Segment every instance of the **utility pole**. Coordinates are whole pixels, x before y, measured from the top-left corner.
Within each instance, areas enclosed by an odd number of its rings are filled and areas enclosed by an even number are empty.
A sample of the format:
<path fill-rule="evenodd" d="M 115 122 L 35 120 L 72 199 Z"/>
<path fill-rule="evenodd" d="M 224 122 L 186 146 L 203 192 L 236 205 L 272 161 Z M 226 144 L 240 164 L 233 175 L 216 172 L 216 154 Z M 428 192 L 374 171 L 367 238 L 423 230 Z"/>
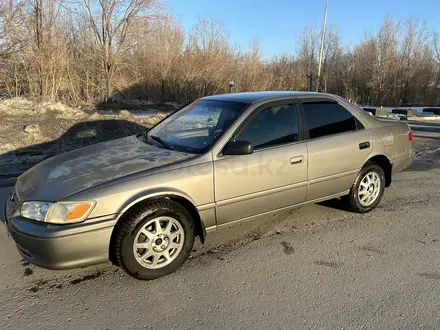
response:
<path fill-rule="evenodd" d="M 316 91 L 318 92 L 319 90 L 321 74 L 322 59 L 324 46 L 325 42 L 326 26 L 327 17 L 328 5 L 328 0 L 326 0 L 326 4 L 325 9 L 323 26 L 322 30 L 321 43 L 319 60 L 317 78 L 317 84 Z"/>

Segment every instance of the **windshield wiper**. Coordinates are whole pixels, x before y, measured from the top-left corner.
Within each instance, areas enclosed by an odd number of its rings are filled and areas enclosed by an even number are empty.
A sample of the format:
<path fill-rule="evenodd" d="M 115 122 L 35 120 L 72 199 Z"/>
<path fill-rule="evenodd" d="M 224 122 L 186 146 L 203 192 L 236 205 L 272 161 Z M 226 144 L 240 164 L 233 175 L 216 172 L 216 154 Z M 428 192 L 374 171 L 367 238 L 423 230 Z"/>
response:
<path fill-rule="evenodd" d="M 166 148 L 170 150 L 172 150 L 172 146 L 161 138 L 157 136 L 153 135 L 148 135 L 148 137 L 149 137 L 153 140 L 160 143 L 161 144 Z"/>

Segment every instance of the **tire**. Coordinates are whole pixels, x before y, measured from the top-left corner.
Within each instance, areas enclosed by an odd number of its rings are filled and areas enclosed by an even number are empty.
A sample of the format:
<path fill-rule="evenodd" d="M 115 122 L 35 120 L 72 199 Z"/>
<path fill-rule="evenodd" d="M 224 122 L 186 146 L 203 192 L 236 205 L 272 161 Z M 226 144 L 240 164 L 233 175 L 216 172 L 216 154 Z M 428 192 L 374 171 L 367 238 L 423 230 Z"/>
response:
<path fill-rule="evenodd" d="M 168 199 L 164 199 L 146 203 L 130 212 L 123 218 L 121 223 L 117 226 L 114 241 L 114 259 L 117 265 L 123 268 L 129 275 L 142 280 L 152 280 L 169 274 L 177 270 L 185 261 L 189 255 L 193 246 L 195 235 L 193 220 L 188 211 L 181 205 Z"/>
<path fill-rule="evenodd" d="M 349 211 L 360 213 L 366 213 L 372 211 L 379 203 L 383 195 L 385 184 L 385 174 L 383 168 L 372 162 L 368 162 L 359 173 L 350 190 L 349 194 L 343 197 L 342 199 Z M 366 179 L 367 175 L 370 180 L 377 180 L 379 186 L 377 187 L 373 182 L 371 183 Z M 361 191 L 360 193 L 360 187 L 362 185 Z"/>

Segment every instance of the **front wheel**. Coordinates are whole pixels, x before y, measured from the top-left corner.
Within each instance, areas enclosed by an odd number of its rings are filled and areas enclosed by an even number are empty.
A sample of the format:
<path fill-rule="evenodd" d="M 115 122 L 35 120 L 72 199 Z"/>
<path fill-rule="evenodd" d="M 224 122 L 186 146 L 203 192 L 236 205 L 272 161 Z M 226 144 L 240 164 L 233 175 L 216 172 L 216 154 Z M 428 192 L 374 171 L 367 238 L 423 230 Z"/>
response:
<path fill-rule="evenodd" d="M 136 278 L 144 280 L 151 280 L 171 273 L 178 269 L 188 257 L 194 242 L 195 232 L 192 219 L 189 213 L 182 205 L 166 199 L 148 203 L 127 214 L 118 227 L 115 238 L 115 260 L 127 273 Z"/>
<path fill-rule="evenodd" d="M 348 195 L 343 197 L 343 200 L 349 210 L 359 213 L 367 213 L 374 209 L 379 203 L 383 194 L 385 186 L 385 175 L 383 169 L 378 165 L 374 163 L 367 163 L 359 173 L 355 181 L 352 186 Z"/>

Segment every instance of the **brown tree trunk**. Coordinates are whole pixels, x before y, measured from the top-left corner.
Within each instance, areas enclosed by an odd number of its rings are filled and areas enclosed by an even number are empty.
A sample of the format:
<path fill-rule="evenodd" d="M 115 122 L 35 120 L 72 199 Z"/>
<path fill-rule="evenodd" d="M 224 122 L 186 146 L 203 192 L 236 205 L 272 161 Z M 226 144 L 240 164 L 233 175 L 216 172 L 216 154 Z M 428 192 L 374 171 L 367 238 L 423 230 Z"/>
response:
<path fill-rule="evenodd" d="M 39 79 L 39 93 L 42 100 L 46 99 L 45 98 L 45 85 L 44 68 L 42 62 L 42 55 L 43 33 L 43 0 L 35 0 L 35 33 L 38 59 Z"/>
<path fill-rule="evenodd" d="M 105 102 L 106 106 L 111 100 L 112 102 L 112 82 L 113 68 L 110 64 L 106 63 L 105 66 L 106 71 L 105 78 Z"/>

